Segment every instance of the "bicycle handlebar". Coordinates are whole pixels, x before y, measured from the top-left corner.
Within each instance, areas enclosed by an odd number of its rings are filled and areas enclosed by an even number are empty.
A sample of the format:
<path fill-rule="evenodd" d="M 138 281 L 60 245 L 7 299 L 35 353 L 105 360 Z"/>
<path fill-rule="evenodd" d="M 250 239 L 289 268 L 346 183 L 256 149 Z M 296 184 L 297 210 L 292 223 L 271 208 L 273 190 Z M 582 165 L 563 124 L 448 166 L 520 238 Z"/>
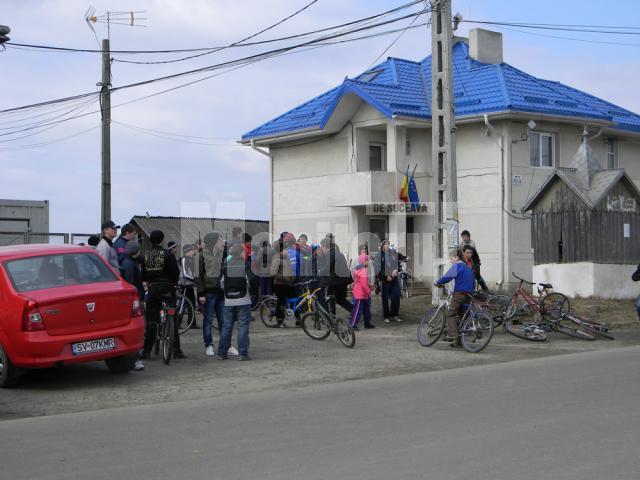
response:
<path fill-rule="evenodd" d="M 513 271 L 512 273 L 513 277 L 514 277 L 522 282 L 523 282 L 530 285 L 535 285 L 535 283 L 533 282 L 528 281 L 522 278 L 517 276 Z"/>

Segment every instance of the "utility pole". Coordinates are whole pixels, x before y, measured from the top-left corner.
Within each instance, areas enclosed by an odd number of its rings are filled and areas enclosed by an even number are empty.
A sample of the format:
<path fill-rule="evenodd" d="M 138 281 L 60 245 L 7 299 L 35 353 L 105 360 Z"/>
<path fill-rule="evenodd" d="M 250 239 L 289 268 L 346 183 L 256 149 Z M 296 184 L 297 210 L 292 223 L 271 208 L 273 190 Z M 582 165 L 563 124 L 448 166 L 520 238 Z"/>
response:
<path fill-rule="evenodd" d="M 102 75 L 100 99 L 101 103 L 102 131 L 102 177 L 101 200 L 101 222 L 105 222 L 111 219 L 111 174 L 110 141 L 111 105 L 110 99 L 111 73 L 110 44 L 108 38 L 102 40 Z"/>
<path fill-rule="evenodd" d="M 434 208 L 432 236 L 432 255 L 434 280 L 440 277 L 448 260 L 448 250 L 458 246 L 458 218 L 457 175 L 455 151 L 455 122 L 452 71 L 452 52 L 453 40 L 451 6 L 451 0 L 432 0 L 432 26 L 432 181 L 432 191 Z M 438 304 L 438 296 L 433 294 L 433 303 Z"/>

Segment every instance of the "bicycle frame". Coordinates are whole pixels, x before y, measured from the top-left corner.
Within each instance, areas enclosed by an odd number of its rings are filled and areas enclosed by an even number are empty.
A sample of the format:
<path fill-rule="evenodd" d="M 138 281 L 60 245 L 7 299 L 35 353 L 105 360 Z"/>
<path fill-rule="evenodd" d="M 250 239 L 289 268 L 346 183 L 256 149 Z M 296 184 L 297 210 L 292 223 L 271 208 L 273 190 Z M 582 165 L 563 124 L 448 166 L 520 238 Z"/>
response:
<path fill-rule="evenodd" d="M 542 288 L 538 287 L 538 297 L 534 297 L 533 293 L 529 293 L 524 287 L 525 280 L 519 279 L 520 281 L 512 299 L 512 303 L 517 303 L 517 298 L 521 297 L 534 311 L 539 312 L 541 311 L 541 302 L 548 294 L 547 288 Z"/>

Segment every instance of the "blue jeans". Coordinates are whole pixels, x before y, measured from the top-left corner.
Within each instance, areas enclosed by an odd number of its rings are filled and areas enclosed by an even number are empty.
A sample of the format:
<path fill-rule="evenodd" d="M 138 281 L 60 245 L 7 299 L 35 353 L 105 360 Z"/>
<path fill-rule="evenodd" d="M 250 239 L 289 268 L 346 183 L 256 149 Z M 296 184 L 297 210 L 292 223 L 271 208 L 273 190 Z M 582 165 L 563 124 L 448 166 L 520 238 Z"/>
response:
<path fill-rule="evenodd" d="M 213 345 L 212 330 L 212 325 L 214 309 L 217 318 L 218 330 L 222 332 L 223 320 L 224 294 L 221 291 L 216 293 L 208 293 L 205 295 L 205 299 L 203 323 L 203 338 L 205 347 Z"/>
<path fill-rule="evenodd" d="M 640 295 L 636 300 L 636 305 L 635 303 L 636 309 L 640 320 Z"/>
<path fill-rule="evenodd" d="M 221 333 L 218 351 L 218 356 L 226 356 L 231 345 L 231 338 L 234 323 L 237 321 L 237 332 L 238 350 L 240 356 L 248 356 L 250 343 L 249 336 L 249 329 L 251 321 L 251 305 L 244 305 L 240 306 L 224 306 L 224 321 Z"/>

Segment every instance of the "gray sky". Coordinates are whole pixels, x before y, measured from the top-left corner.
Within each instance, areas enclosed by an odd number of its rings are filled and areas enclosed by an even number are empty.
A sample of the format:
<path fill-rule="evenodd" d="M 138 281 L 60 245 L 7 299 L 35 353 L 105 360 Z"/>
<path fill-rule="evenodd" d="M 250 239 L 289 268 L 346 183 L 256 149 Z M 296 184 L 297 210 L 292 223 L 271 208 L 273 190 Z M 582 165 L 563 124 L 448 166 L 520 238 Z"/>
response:
<path fill-rule="evenodd" d="M 247 131 L 365 70 L 389 45 L 395 35 L 287 55 L 264 61 L 175 91 L 112 109 L 112 120 L 136 127 L 190 136 L 181 140 L 216 144 L 208 145 L 180 142 L 132 130 L 117 123 L 112 124 L 112 209 L 114 220 L 123 224 L 135 214 L 269 218 L 267 159 L 248 148 L 234 146 L 234 141 Z M 98 230 L 100 212 L 100 128 L 55 143 L 45 144 L 101 125 L 98 112 L 65 123 L 30 137 L 14 138 L 31 132 L 0 137 L 0 198 L 50 200 L 51 231 L 86 232 Z M 101 1 L 92 2 L 98 15 L 110 11 L 146 10 L 146 28 L 111 26 L 111 48 L 124 50 L 193 48 L 230 44 L 278 21 L 310 2 L 306 0 L 191 0 Z M 631 45 L 606 45 L 539 36 L 503 29 L 505 61 L 533 75 L 565 83 L 640 113 L 637 79 L 640 75 L 640 36 L 604 36 L 545 31 L 549 35 L 635 44 Z M 102 60 L 98 54 L 41 52 L 10 48 L 0 54 L 3 75 L 1 109 L 97 90 Z M 99 45 L 83 18 L 89 3 L 75 0 L 4 0 L 0 6 L 0 24 L 10 25 L 12 42 L 94 49 Z M 633 0 L 615 2 L 616 9 L 603 9 L 601 2 L 569 0 L 561 1 L 539 0 L 533 10 L 528 2 L 454 0 L 453 10 L 468 19 L 481 20 L 640 26 L 640 9 Z M 320 0 L 304 12 L 256 39 L 274 38 L 308 31 L 365 17 L 401 5 L 402 1 Z M 255 53 L 271 47 L 230 49 L 188 61 L 161 65 L 112 64 L 114 86 L 188 70 Z M 385 55 L 418 60 L 430 54 L 429 31 L 423 28 L 406 32 Z M 201 77 L 194 76 L 114 93 L 113 106 Z M 171 59 L 182 55 L 144 55 L 133 57 L 115 54 L 114 58 L 146 60 Z M 16 124 L 16 117 L 0 116 L 0 134 Z M 96 101 L 78 107 L 89 113 L 98 109 Z M 107 35 L 103 24 L 95 26 L 99 39 Z M 473 25 L 463 24 L 458 34 L 465 35 Z"/>

